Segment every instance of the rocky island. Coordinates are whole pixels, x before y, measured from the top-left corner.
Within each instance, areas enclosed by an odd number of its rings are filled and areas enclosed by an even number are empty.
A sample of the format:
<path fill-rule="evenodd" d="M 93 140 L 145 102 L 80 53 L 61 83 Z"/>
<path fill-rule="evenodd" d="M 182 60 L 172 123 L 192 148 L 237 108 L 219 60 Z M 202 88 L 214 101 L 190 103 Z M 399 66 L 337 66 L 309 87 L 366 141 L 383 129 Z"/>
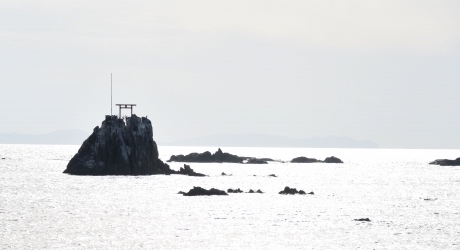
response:
<path fill-rule="evenodd" d="M 64 173 L 75 175 L 143 175 L 166 174 L 180 174 L 198 176 L 189 166 L 185 167 L 179 171 L 175 171 L 170 169 L 169 165 L 160 160 L 157 145 L 153 138 L 153 134 L 151 121 L 145 117 L 138 117 L 135 115 L 126 118 L 126 122 L 122 119 L 115 116 L 111 116 L 107 115 L 102 123 L 101 127 L 95 127 L 92 134 L 86 139 L 74 157 L 70 160 Z"/>
<path fill-rule="evenodd" d="M 191 153 L 187 155 L 172 155 L 168 161 L 169 162 L 184 162 L 207 163 L 236 163 L 257 164 L 267 164 L 268 161 L 274 161 L 268 158 L 263 158 L 259 159 L 254 157 L 242 157 L 228 153 L 223 152 L 219 147 L 218 150 L 213 154 L 208 151 L 201 153 Z"/>

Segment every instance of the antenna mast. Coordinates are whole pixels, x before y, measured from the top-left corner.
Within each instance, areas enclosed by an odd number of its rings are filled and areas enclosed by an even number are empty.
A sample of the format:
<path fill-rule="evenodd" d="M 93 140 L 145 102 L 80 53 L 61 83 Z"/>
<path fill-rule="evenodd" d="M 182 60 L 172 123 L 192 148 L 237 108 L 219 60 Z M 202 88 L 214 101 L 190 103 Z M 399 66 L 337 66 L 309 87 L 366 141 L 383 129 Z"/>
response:
<path fill-rule="evenodd" d="M 112 72 L 111 75 L 111 117 L 113 115 L 112 108 Z"/>

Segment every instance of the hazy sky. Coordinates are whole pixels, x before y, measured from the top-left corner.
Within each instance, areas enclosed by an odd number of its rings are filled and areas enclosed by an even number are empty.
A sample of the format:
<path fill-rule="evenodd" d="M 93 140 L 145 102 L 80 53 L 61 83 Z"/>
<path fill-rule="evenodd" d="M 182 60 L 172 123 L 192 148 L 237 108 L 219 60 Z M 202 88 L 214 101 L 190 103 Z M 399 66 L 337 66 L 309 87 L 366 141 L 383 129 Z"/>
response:
<path fill-rule="evenodd" d="M 0 133 L 23 133 L 36 134 L 65 129 L 79 129 L 90 133 L 110 112 L 110 73 L 113 73 L 114 103 L 136 103 L 135 113 L 152 119 L 155 141 L 168 141 L 217 133 L 262 133 L 302 138 L 333 135 L 373 140 L 382 147 L 409 148 L 460 148 L 460 1 L 399 1 L 308 1 L 250 1 L 246 0 L 218 1 L 105 1 L 46 1 L 1 0 L 0 5 L 0 106 L 1 113 Z"/>

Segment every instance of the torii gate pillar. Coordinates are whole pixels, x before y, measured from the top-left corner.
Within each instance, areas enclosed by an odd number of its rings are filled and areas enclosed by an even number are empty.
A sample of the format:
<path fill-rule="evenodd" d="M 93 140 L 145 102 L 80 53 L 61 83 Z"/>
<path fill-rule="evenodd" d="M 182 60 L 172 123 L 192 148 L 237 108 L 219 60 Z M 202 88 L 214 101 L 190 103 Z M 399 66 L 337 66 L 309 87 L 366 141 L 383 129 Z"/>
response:
<path fill-rule="evenodd" d="M 131 117 L 133 113 L 133 106 L 136 106 L 136 104 L 116 104 L 116 106 L 119 106 L 119 118 L 121 118 L 121 109 L 130 109 L 131 111 Z"/>

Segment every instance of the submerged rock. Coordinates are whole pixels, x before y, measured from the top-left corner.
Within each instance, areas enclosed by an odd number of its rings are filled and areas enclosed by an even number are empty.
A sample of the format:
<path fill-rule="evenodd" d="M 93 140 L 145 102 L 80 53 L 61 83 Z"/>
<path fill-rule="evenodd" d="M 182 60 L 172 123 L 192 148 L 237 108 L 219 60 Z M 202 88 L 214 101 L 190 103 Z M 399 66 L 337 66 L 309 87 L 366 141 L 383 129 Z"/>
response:
<path fill-rule="evenodd" d="M 185 196 L 202 196 L 219 195 L 228 195 L 225 191 L 212 188 L 209 190 L 199 187 L 194 187 L 193 189 L 189 190 L 189 192 L 182 194 Z"/>
<path fill-rule="evenodd" d="M 434 165 L 447 166 L 460 166 L 460 157 L 454 160 L 444 159 L 438 159 L 434 161 L 429 163 L 430 164 Z"/>
<path fill-rule="evenodd" d="M 174 173 L 167 164 L 163 163 L 158 157 L 158 151 L 157 146 L 153 138 L 152 126 L 150 120 L 145 117 L 140 118 L 134 115 L 126 119 L 126 123 L 121 119 L 116 116 L 106 116 L 101 126 L 94 128 L 93 132 L 84 142 L 75 156 L 70 160 L 64 173 L 76 175 L 138 175 L 169 174 Z"/>

